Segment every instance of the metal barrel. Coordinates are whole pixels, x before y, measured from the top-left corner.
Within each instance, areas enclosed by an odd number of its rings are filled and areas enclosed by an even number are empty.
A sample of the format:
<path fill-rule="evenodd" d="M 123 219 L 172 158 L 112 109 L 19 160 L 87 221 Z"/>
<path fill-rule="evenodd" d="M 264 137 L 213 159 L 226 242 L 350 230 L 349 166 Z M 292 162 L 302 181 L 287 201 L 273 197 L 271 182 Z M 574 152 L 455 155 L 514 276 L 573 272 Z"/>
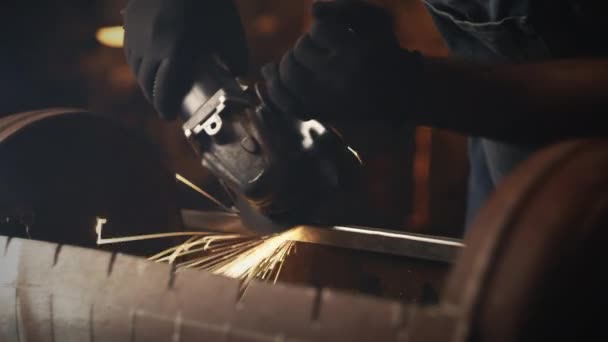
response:
<path fill-rule="evenodd" d="M 155 146 L 138 132 L 128 128 L 110 118 L 78 109 L 56 108 L 15 114 L 0 119 L 0 234 L 91 247 L 96 247 L 96 229 L 97 217 L 107 220 L 102 230 L 105 237 L 118 237 L 163 232 L 176 229 L 179 222 L 179 213 L 176 203 L 176 187 L 173 175 L 165 165 Z M 158 248 L 159 242 L 147 242 L 111 247 L 124 252 L 137 254 L 148 253 L 151 248 Z"/>
<path fill-rule="evenodd" d="M 410 336 L 410 341 L 503 341 L 604 340 L 608 338 L 604 325 L 604 312 L 606 307 L 608 282 L 605 273 L 605 253 L 608 234 L 608 139 L 569 141 L 547 147 L 529 159 L 502 182 L 495 193 L 476 218 L 465 239 L 466 245 L 448 276 L 440 307 L 422 311 L 417 319 L 415 333 Z"/>

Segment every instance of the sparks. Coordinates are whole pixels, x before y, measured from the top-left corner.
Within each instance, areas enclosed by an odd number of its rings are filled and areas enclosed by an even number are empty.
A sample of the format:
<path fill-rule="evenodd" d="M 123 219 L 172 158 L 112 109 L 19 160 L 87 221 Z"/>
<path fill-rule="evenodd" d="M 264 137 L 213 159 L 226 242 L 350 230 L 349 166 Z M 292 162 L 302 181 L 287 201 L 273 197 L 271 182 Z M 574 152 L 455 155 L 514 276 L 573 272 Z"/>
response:
<path fill-rule="evenodd" d="M 355 158 L 356 158 L 359 163 L 359 164 L 363 165 L 363 161 L 359 154 L 356 150 L 349 146 L 347 146 L 348 151 L 352 153 Z"/>
<path fill-rule="evenodd" d="M 242 280 L 240 289 L 244 291 L 253 279 L 277 282 L 285 261 L 293 252 L 295 248 L 294 236 L 301 233 L 297 230 L 293 230 L 269 236 L 246 236 L 234 234 L 203 232 L 179 232 L 152 234 L 128 237 L 112 238 L 102 238 L 103 225 L 108 221 L 99 217 L 95 229 L 98 237 L 97 244 L 108 244 L 183 236 L 190 237 L 179 245 L 160 252 L 147 259 L 156 262 L 163 262 L 175 265 L 177 271 L 184 269 L 201 269 L 217 274 Z"/>
<path fill-rule="evenodd" d="M 219 273 L 234 278 L 242 278 L 250 276 L 257 276 L 260 272 L 269 269 L 271 270 L 280 262 L 283 251 L 290 248 L 290 232 L 276 235 L 269 238 L 264 242 L 254 248 L 243 253 L 228 264 L 219 269 Z"/>
<path fill-rule="evenodd" d="M 178 181 L 187 186 L 215 204 L 224 210 L 228 212 L 234 212 L 234 208 L 230 208 L 220 201 L 207 192 L 202 189 L 186 178 L 180 174 L 176 172 L 175 176 Z"/>

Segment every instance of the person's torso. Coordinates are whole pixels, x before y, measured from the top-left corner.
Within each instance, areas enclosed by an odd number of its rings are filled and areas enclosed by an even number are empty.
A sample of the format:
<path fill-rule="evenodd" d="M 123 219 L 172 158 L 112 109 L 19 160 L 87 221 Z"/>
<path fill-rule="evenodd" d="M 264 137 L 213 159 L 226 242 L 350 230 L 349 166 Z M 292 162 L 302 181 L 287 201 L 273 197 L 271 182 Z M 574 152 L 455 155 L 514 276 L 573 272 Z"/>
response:
<path fill-rule="evenodd" d="M 601 0 L 424 0 L 426 5 L 451 52 L 452 56 L 474 62 L 488 64 L 511 63 L 521 63 L 560 58 L 608 55 L 608 44 L 604 44 L 607 22 L 604 18 L 608 8 L 608 1 Z M 471 169 L 468 199 L 467 227 L 499 181 L 529 155 L 533 153 L 533 149 L 522 150 L 518 147 L 486 139 L 471 137 L 470 142 L 470 154 Z"/>
<path fill-rule="evenodd" d="M 424 1 L 453 56 L 468 60 L 486 63 L 513 63 L 579 56 L 608 55 L 608 45 L 604 43 L 605 38 L 603 33 L 608 24 L 604 18 L 608 7 L 608 2 L 597 0 L 424 0 Z"/>

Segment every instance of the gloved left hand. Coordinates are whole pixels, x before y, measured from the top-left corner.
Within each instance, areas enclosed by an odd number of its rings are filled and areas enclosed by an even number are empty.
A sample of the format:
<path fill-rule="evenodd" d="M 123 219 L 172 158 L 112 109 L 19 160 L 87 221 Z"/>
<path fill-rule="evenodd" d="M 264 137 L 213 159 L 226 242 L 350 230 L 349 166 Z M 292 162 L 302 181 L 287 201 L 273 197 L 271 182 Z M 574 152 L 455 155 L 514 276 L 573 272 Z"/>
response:
<path fill-rule="evenodd" d="M 393 20 L 389 13 L 382 9 L 358 0 L 337 0 L 329 2 L 318 2 L 313 5 L 313 23 L 309 32 L 300 38 L 295 47 L 286 53 L 278 66 L 271 64 L 265 66 L 262 70 L 269 100 L 280 110 L 297 116 L 302 119 L 340 120 L 403 120 L 408 109 L 414 107 L 417 101 L 415 92 L 422 64 L 421 54 L 401 49 L 393 30 Z"/>
<path fill-rule="evenodd" d="M 125 41 L 124 48 L 128 63 L 138 82 L 143 93 L 163 118 L 172 120 L 179 113 L 183 98 L 196 75 L 198 65 L 203 55 L 217 55 L 234 76 L 241 76 L 246 73 L 248 65 L 248 57 L 246 41 L 238 12 L 232 0 L 130 0 L 124 12 Z"/>

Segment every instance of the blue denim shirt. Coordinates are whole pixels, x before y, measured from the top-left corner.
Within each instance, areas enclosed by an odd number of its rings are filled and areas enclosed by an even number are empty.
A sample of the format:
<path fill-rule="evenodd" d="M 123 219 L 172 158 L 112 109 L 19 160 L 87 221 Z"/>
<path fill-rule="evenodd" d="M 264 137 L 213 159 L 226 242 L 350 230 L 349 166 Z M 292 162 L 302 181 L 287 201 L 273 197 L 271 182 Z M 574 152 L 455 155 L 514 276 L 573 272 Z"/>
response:
<path fill-rule="evenodd" d="M 592 43 L 598 32 L 592 24 L 605 21 L 600 15 L 596 21 L 588 17 L 596 12 L 601 3 L 593 1 L 546 0 L 423 0 L 451 52 L 457 58 L 484 64 L 515 63 L 544 60 L 557 57 L 578 54 L 594 54 L 595 47 Z M 467 210 L 467 226 L 494 190 L 499 181 L 513 170 L 516 166 L 529 157 L 533 150 L 477 137 L 469 137 L 470 174 Z"/>

